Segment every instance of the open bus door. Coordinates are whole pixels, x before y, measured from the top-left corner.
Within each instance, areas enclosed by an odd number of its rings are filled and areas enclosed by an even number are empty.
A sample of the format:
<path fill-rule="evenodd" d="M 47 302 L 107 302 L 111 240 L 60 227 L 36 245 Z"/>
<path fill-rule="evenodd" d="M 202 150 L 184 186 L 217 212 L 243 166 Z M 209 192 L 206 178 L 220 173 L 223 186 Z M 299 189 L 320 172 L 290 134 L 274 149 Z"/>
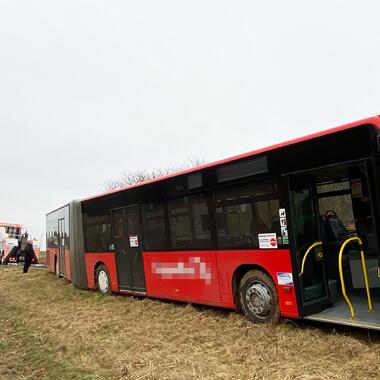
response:
<path fill-rule="evenodd" d="M 300 289 L 300 294 L 302 314 L 307 315 L 315 313 L 320 311 L 331 305 L 330 299 L 329 288 L 324 259 L 322 240 L 323 238 L 316 194 L 316 182 L 314 176 L 300 175 L 293 175 L 288 177 L 288 185 L 290 201 L 291 221 L 292 234 L 291 234 L 293 253 L 295 255 L 296 271 L 294 275 L 298 277 Z"/>
<path fill-rule="evenodd" d="M 373 219 L 374 227 L 374 242 L 375 248 L 377 255 L 377 278 L 380 279 L 380 157 L 376 157 L 367 163 L 367 170 L 369 186 L 369 190 L 371 209 Z"/>
<path fill-rule="evenodd" d="M 371 171 L 370 163 L 367 159 L 355 162 L 311 170 L 307 172 L 287 175 L 288 183 L 290 210 L 290 235 L 295 276 L 297 280 L 299 298 L 300 314 L 308 319 L 364 327 L 368 327 L 380 330 L 380 299 L 378 292 L 380 285 L 380 277 L 378 273 L 379 260 L 378 227 L 378 198 L 375 179 Z"/>

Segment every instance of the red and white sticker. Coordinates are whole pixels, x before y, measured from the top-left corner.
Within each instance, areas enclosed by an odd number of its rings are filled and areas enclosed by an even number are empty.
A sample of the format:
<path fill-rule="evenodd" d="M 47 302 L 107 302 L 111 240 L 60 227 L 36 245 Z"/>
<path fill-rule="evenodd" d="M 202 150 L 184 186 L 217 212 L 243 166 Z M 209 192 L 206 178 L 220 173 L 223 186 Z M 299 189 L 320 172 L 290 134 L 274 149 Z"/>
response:
<path fill-rule="evenodd" d="M 267 233 L 263 234 L 258 234 L 259 246 L 259 248 L 264 249 L 274 249 L 278 247 L 277 244 L 277 237 L 276 233 Z"/>
<path fill-rule="evenodd" d="M 139 236 L 129 236 L 130 247 L 137 247 L 139 246 L 138 237 Z"/>

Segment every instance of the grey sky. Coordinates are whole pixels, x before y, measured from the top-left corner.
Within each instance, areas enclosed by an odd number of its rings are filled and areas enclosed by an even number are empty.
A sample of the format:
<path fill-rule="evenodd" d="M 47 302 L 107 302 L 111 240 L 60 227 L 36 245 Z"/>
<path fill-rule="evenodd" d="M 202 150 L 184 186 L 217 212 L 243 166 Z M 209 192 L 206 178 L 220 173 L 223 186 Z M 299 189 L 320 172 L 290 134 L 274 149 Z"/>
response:
<path fill-rule="evenodd" d="M 297 1 L 108 1 L 35 1 L 0 0 L 0 154 L 2 171 L 0 179 L 0 221 L 23 222 L 37 239 L 44 231 L 44 213 L 75 199 L 100 192 L 106 180 L 126 169 L 149 168 L 180 163 L 193 154 L 211 161 L 371 115 L 380 113 L 380 3 L 376 1 L 301 0 Z"/>

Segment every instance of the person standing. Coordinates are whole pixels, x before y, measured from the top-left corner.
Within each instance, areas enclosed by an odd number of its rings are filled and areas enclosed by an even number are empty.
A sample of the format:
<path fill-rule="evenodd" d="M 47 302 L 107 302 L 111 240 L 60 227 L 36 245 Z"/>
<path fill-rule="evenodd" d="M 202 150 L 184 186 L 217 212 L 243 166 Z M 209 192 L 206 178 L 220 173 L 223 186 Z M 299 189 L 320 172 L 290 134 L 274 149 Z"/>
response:
<path fill-rule="evenodd" d="M 23 273 L 27 273 L 30 266 L 33 260 L 36 260 L 36 256 L 32 245 L 31 242 L 28 242 L 24 249 L 25 255 L 25 259 L 24 264 Z"/>

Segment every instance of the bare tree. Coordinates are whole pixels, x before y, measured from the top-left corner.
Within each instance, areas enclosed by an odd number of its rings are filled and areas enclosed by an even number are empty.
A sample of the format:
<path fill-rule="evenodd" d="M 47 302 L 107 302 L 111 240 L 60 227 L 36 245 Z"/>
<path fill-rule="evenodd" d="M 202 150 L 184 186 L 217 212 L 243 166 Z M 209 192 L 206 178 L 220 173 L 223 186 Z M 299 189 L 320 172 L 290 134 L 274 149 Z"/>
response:
<path fill-rule="evenodd" d="M 160 177 L 183 170 L 199 166 L 205 163 L 205 161 L 203 158 L 192 156 L 187 159 L 184 163 L 180 165 L 163 167 L 154 168 L 150 170 L 143 169 L 131 170 L 126 170 L 122 172 L 120 176 L 116 178 L 107 180 L 104 185 L 104 190 L 107 191 L 120 188 L 125 186 L 129 186 L 138 183 L 155 178 Z"/>

